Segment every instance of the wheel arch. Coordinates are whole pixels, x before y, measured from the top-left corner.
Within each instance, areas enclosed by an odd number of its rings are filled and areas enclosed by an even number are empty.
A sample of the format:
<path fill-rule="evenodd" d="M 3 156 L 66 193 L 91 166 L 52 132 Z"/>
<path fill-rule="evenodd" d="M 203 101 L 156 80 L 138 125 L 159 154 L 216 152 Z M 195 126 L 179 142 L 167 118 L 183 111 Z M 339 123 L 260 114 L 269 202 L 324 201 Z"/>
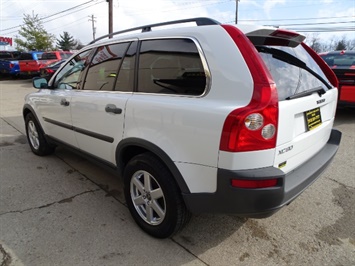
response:
<path fill-rule="evenodd" d="M 136 138 L 128 138 L 121 141 L 118 145 L 116 151 L 116 162 L 121 175 L 123 177 L 123 172 L 125 167 L 130 160 L 135 156 L 146 152 L 150 152 L 165 164 L 173 176 L 180 189 L 182 193 L 191 193 L 184 179 L 179 170 L 171 158 L 160 148 L 156 145 L 152 143 L 142 139 Z"/>
<path fill-rule="evenodd" d="M 25 104 L 23 108 L 23 118 L 25 122 L 26 120 L 26 116 L 30 113 L 32 114 L 38 123 L 39 127 L 40 127 L 39 129 L 43 132 L 44 136 L 46 139 L 46 141 L 50 142 L 46 135 L 44 130 L 36 113 L 31 105 L 27 104 Z"/>
<path fill-rule="evenodd" d="M 41 123 L 40 125 L 40 120 L 38 118 L 36 113 L 31 105 L 27 104 L 26 103 L 23 107 L 23 113 L 22 111 L 23 117 L 24 121 L 25 120 L 27 115 L 30 113 L 33 115 L 41 127 L 42 131 L 43 129 Z"/>

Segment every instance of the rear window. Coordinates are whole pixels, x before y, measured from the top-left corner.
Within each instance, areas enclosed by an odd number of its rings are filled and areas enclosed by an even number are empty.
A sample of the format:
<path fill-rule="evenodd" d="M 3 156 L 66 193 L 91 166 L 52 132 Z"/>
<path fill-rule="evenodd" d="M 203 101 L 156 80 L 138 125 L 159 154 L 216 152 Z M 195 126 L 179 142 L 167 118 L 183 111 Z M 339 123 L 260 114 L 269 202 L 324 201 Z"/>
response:
<path fill-rule="evenodd" d="M 327 90 L 326 86 L 317 78 L 309 72 L 302 68 L 293 65 L 276 58 L 272 54 L 260 52 L 260 54 L 268 68 L 276 84 L 278 92 L 278 96 L 280 101 L 284 100 L 289 97 L 299 93 L 314 89 L 319 87 L 323 87 L 326 91 Z M 326 81 L 329 82 L 323 72 L 318 65 L 308 53 L 300 44 L 296 48 L 281 46 L 272 46 L 272 48 L 278 49 L 283 51 L 299 59 L 304 62 L 307 66 L 319 75 Z"/>
<path fill-rule="evenodd" d="M 33 58 L 32 54 L 28 53 L 22 53 L 19 58 L 19 60 L 32 60 Z"/>
<path fill-rule="evenodd" d="M 355 53 L 348 53 L 344 52 L 346 53 L 332 54 L 328 54 L 320 55 L 327 64 L 331 67 L 348 67 L 354 65 L 355 65 Z"/>
<path fill-rule="evenodd" d="M 17 58 L 20 54 L 21 53 L 16 51 L 12 51 L 6 52 L 7 51 L 3 51 L 1 52 L 0 53 L 0 58 L 3 59 Z"/>
<path fill-rule="evenodd" d="M 0 58 L 10 58 L 13 56 L 9 53 L 0 53 Z"/>
<path fill-rule="evenodd" d="M 42 59 L 44 60 L 49 59 L 57 59 L 57 57 L 55 53 L 44 53 L 41 58 Z"/>

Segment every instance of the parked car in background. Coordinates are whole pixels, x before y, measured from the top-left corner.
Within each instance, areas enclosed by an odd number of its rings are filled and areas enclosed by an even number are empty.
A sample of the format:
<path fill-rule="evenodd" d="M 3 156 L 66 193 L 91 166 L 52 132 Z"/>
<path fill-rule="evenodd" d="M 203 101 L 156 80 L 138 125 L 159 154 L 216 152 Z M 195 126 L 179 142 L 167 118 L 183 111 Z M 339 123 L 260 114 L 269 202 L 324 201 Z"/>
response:
<path fill-rule="evenodd" d="M 40 90 L 26 95 L 23 114 L 28 142 L 33 153 L 42 156 L 54 153 L 56 145 L 62 145 L 114 169 L 119 177 L 123 178 L 125 199 L 132 217 L 143 230 L 155 237 L 168 237 L 179 230 L 189 221 L 190 213 L 233 213 L 246 217 L 260 218 L 269 216 L 290 203 L 320 176 L 337 152 L 342 133 L 333 128 L 337 103 L 338 83 L 335 75 L 322 59 L 304 43 L 305 36 L 295 32 L 264 26 L 222 24 L 210 18 L 194 18 L 143 26 L 114 33 L 115 38 L 103 41 L 108 35 L 99 38 L 68 59 L 48 82 L 43 78 L 33 78 L 33 85 Z M 177 25 L 192 22 L 198 26 L 183 27 Z M 174 28 L 155 30 L 160 26 L 174 26 Z"/>
<path fill-rule="evenodd" d="M 323 53 L 319 54 L 323 59 L 330 67 L 334 72 L 338 79 L 339 83 L 339 100 L 338 102 L 339 106 L 355 106 L 355 51 L 341 51 L 335 51 Z"/>
<path fill-rule="evenodd" d="M 0 59 L 13 59 L 17 58 L 20 54 L 22 52 L 16 51 L 0 51 Z"/>
<path fill-rule="evenodd" d="M 5 51 L 0 51 L 0 62 L 8 62 L 10 60 L 17 60 L 17 59 L 20 54 L 20 52 L 18 51 L 11 51 L 3 50 Z M 5 68 L 0 68 L 0 76 L 2 76 L 6 75 L 4 70 L 3 69 Z"/>
<path fill-rule="evenodd" d="M 55 72 L 61 65 L 63 63 L 67 60 L 65 59 L 50 63 L 40 68 L 40 77 L 42 77 L 49 81 L 51 77 L 52 77 Z"/>
<path fill-rule="evenodd" d="M 38 60 L 40 59 L 43 52 L 34 51 L 32 52 L 21 52 L 17 59 L 1 59 L 0 62 L 0 73 L 4 75 L 9 75 L 13 77 L 15 77 L 19 75 L 20 74 L 20 70 L 19 61 L 30 60 Z"/>
<path fill-rule="evenodd" d="M 50 52 L 44 52 L 39 60 L 26 60 L 19 62 L 20 70 L 20 75 L 24 77 L 28 76 L 26 77 L 40 76 L 40 68 L 46 65 L 63 59 L 67 59 L 73 54 L 72 52 L 62 51 L 52 51 Z"/>

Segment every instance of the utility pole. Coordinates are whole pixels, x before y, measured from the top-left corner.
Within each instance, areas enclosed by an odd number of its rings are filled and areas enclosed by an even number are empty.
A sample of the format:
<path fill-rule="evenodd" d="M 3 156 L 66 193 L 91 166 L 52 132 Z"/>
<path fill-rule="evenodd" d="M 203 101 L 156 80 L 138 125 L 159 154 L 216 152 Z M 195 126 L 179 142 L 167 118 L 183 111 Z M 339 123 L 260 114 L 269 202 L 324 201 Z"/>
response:
<path fill-rule="evenodd" d="M 95 21 L 96 17 L 93 15 L 89 16 L 89 18 L 91 19 L 87 20 L 92 22 L 93 39 L 94 40 L 95 40 L 95 36 L 96 30 L 95 25 L 96 19 Z"/>
<path fill-rule="evenodd" d="M 235 24 L 238 24 L 238 4 L 240 0 L 236 0 L 236 7 L 235 20 Z"/>
<path fill-rule="evenodd" d="M 112 34 L 113 32 L 113 0 L 106 0 L 107 3 L 108 1 L 109 7 L 109 34 Z M 109 38 L 112 38 L 112 36 L 109 36 Z"/>

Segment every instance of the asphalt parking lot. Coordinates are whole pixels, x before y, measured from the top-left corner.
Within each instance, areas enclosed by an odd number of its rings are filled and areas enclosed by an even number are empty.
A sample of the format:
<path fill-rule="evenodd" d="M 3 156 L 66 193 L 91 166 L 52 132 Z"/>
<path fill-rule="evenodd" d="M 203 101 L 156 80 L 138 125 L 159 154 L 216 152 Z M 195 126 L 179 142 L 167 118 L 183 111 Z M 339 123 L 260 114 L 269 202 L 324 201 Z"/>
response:
<path fill-rule="evenodd" d="M 39 157 L 32 154 L 26 140 L 23 120 L 21 114 L 24 95 L 33 91 L 30 80 L 2 80 L 0 84 L 0 266 L 20 265 L 186 265 L 355 265 L 355 109 L 338 109 L 336 118 L 335 127 L 343 132 L 342 142 L 337 155 L 332 164 L 314 184 L 292 203 L 267 219 L 243 219 L 233 215 L 195 215 L 187 227 L 172 238 L 163 240 L 155 239 L 147 235 L 136 226 L 126 207 L 122 191 L 122 182 L 111 173 L 70 152 L 60 148 L 56 150 L 55 154 L 47 157 Z"/>

